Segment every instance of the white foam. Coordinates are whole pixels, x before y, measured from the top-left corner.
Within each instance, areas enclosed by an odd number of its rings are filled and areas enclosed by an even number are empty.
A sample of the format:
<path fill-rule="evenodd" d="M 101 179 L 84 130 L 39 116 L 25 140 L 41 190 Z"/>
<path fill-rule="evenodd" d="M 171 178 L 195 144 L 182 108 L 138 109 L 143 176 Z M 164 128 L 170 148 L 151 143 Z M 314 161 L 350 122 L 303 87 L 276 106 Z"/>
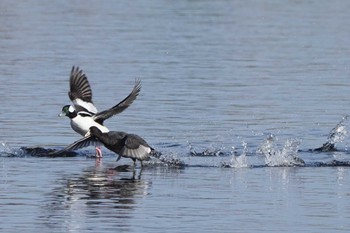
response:
<path fill-rule="evenodd" d="M 302 166 L 304 165 L 304 161 L 297 156 L 298 155 L 298 151 L 301 140 L 297 139 L 288 139 L 285 143 L 282 149 L 279 149 L 275 142 L 276 138 L 272 135 L 270 135 L 266 140 L 260 147 L 258 151 L 258 152 L 262 153 L 265 157 L 265 164 L 268 166 Z"/>
<path fill-rule="evenodd" d="M 247 143 L 244 141 L 242 141 L 243 151 L 241 155 L 237 156 L 236 156 L 234 152 L 236 148 L 232 147 L 232 154 L 231 163 L 231 167 L 238 168 L 244 168 L 248 167 L 247 158 L 247 154 L 248 150 L 247 147 Z"/>

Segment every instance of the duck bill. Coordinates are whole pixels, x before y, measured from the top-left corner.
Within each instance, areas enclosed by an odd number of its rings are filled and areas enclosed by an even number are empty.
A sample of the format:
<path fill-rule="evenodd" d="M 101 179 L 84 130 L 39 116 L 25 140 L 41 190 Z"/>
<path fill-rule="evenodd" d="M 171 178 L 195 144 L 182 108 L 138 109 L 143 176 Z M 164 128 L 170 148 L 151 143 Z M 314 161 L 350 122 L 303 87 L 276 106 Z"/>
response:
<path fill-rule="evenodd" d="M 59 114 L 58 113 L 58 117 L 62 117 L 66 116 L 66 114 L 62 112 Z"/>

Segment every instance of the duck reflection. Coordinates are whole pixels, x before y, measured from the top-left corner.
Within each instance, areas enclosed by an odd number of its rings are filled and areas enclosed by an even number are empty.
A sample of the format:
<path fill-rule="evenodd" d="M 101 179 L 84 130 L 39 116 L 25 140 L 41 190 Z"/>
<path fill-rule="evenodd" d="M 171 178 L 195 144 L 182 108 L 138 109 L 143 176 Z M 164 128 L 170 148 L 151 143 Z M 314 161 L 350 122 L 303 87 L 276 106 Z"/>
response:
<path fill-rule="evenodd" d="M 97 165 L 84 170 L 79 174 L 75 175 L 64 176 L 57 181 L 58 186 L 47 195 L 48 201 L 45 207 L 44 222 L 52 226 L 63 228 L 69 230 L 86 227 L 97 219 L 101 221 L 112 218 L 115 219 L 111 224 L 115 227 L 120 226 L 126 227 L 128 223 L 127 219 L 132 217 L 132 212 L 137 206 L 137 202 L 149 193 L 151 182 L 146 180 L 141 179 L 142 174 L 142 170 L 135 169 L 131 166 L 120 166 L 116 168 L 101 166 L 103 165 L 97 163 Z"/>
<path fill-rule="evenodd" d="M 123 166 L 115 168 L 96 169 L 85 171 L 83 172 L 82 176 L 78 177 L 75 179 L 67 179 L 67 185 L 66 190 L 68 195 L 73 197 L 77 194 L 84 194 L 80 198 L 89 200 L 110 199 L 117 200 L 119 204 L 119 201 L 127 200 L 133 203 L 133 197 L 146 195 L 149 183 L 141 179 L 142 170 L 137 171 L 132 168 L 130 172 L 128 167 Z"/>

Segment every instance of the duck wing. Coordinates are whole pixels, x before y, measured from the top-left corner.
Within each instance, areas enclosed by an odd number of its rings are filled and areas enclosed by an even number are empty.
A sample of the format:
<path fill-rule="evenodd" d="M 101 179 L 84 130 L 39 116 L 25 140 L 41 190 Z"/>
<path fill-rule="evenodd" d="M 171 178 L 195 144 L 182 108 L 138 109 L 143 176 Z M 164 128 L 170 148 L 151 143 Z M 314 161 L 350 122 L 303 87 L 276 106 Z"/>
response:
<path fill-rule="evenodd" d="M 93 103 L 92 98 L 92 91 L 90 85 L 86 76 L 84 72 L 78 67 L 73 66 L 71 71 L 70 78 L 70 90 L 68 93 L 68 95 L 71 101 L 72 101 L 77 112 L 82 111 L 86 111 L 92 113 L 97 113 L 97 110 Z"/>
<path fill-rule="evenodd" d="M 74 142 L 63 149 L 63 151 L 72 151 L 76 150 L 90 146 L 94 146 L 101 145 L 101 142 L 100 142 L 94 137 L 90 135 L 91 136 L 84 137 Z"/>
<path fill-rule="evenodd" d="M 103 121 L 117 114 L 122 112 L 130 106 L 137 97 L 138 96 L 141 89 L 141 81 L 136 79 L 134 87 L 130 94 L 124 99 L 116 105 L 111 108 L 100 112 L 94 115 L 93 118 L 95 121 L 101 124 L 103 124 Z"/>
<path fill-rule="evenodd" d="M 125 139 L 124 145 L 120 152 L 121 155 L 126 157 L 133 158 L 140 160 L 144 160 L 150 157 L 150 154 L 153 149 L 148 145 L 146 141 L 137 135 L 132 134 L 128 134 Z"/>

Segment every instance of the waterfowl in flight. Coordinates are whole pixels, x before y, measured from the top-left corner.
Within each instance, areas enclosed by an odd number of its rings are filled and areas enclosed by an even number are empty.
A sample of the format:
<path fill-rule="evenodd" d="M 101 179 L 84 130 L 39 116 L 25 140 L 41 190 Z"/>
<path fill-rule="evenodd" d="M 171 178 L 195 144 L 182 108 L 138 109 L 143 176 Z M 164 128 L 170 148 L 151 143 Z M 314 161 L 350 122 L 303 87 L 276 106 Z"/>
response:
<path fill-rule="evenodd" d="M 83 136 L 89 131 L 90 127 L 94 126 L 103 132 L 109 132 L 108 128 L 102 124 L 105 120 L 117 114 L 122 112 L 131 105 L 138 95 L 141 89 L 141 84 L 140 79 L 136 81 L 133 89 L 129 95 L 124 99 L 116 105 L 109 109 L 99 112 L 97 110 L 92 100 L 92 91 L 90 85 L 86 76 L 80 68 L 73 66 L 71 71 L 70 78 L 70 90 L 67 94 L 74 105 L 65 105 L 62 109 L 60 116 L 66 116 L 70 119 L 70 123 L 73 130 Z M 102 152 L 99 146 L 96 146 L 96 157 L 102 157 Z"/>
<path fill-rule="evenodd" d="M 142 167 L 142 161 L 146 160 L 154 153 L 154 149 L 150 146 L 148 144 L 144 139 L 137 135 L 133 134 L 129 134 L 125 132 L 117 131 L 102 132 L 98 127 L 92 126 L 88 132 L 85 137 L 73 143 L 64 149 L 66 151 L 70 151 L 75 150 L 89 146 L 93 141 L 97 140 L 102 143 L 105 147 L 119 155 L 117 161 L 122 157 L 129 158 L 133 160 L 135 165 L 138 159 L 141 163 Z"/>

